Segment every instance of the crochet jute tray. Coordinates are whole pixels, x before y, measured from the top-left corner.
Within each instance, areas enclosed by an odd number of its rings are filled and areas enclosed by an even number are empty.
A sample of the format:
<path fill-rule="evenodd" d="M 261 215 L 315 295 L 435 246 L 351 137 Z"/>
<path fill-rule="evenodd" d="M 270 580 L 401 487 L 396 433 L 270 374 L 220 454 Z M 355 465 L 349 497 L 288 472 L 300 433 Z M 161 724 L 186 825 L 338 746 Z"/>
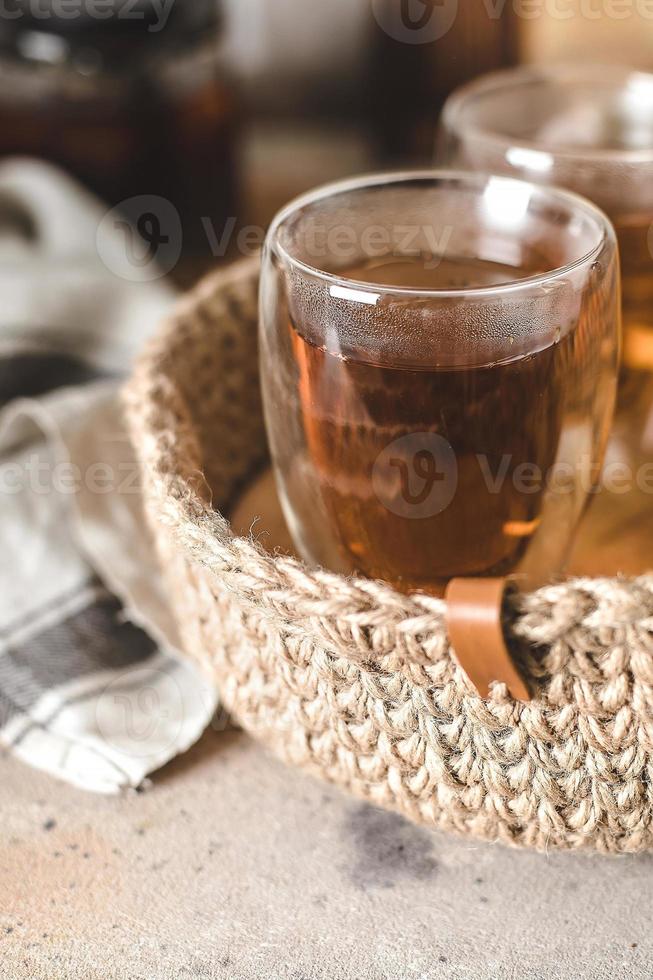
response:
<path fill-rule="evenodd" d="M 246 262 L 208 278 L 183 300 L 139 362 L 126 394 L 128 422 L 142 469 L 146 507 L 186 652 L 212 672 L 224 703 L 240 725 L 288 761 L 421 823 L 487 839 L 538 847 L 593 847 L 605 852 L 634 851 L 653 846 L 653 579 L 585 579 L 553 585 L 511 600 L 505 638 L 534 696 L 528 703 L 513 700 L 504 686 L 495 685 L 486 701 L 479 697 L 450 654 L 443 601 L 423 595 L 406 596 L 379 582 L 349 579 L 305 566 L 293 558 L 268 553 L 253 539 L 234 535 L 224 515 L 267 456 L 259 393 L 257 358 L 257 264 Z"/>

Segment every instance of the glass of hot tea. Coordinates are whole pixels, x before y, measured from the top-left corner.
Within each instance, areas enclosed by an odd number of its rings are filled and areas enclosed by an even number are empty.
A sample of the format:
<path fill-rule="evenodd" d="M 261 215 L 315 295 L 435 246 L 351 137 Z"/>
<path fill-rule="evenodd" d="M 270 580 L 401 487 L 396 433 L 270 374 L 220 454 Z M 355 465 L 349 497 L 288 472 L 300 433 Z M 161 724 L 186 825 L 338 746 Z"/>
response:
<path fill-rule="evenodd" d="M 461 88 L 446 102 L 438 157 L 443 162 L 472 169 L 500 173 L 573 190 L 592 200 L 608 214 L 616 230 L 621 256 L 624 334 L 623 356 L 616 439 L 626 458 L 635 463 L 653 452 L 653 198 L 653 75 L 612 66 L 558 66 L 509 70 L 490 74 Z"/>
<path fill-rule="evenodd" d="M 614 404 L 619 342 L 619 277 L 614 230 L 599 209 L 575 195 L 504 177 L 432 171 L 364 177 L 323 187 L 291 203 L 273 220 L 264 251 L 261 286 L 261 370 L 267 429 L 281 502 L 294 541 L 304 560 L 338 571 L 382 579 L 403 591 L 420 590 L 440 596 L 451 577 L 517 575 L 528 586 L 539 584 L 561 568 L 582 511 L 599 474 Z"/>

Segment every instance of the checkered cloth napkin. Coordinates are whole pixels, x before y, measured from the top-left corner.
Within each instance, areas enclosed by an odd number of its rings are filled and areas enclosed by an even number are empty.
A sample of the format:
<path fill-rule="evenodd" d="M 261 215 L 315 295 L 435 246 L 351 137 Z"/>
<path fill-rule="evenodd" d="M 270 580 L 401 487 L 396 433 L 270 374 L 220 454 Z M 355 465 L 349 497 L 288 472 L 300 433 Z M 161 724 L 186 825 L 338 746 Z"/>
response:
<path fill-rule="evenodd" d="M 137 471 L 121 418 L 118 389 L 133 356 L 171 302 L 173 294 L 160 278 L 136 281 L 123 241 L 124 227 L 117 221 L 98 251 L 96 236 L 106 209 L 58 171 L 37 161 L 17 160 L 0 165 L 0 565 L 0 743 L 22 760 L 88 790 L 108 793 L 141 785 L 149 773 L 192 744 L 210 721 L 216 706 L 215 692 L 193 666 L 175 656 L 177 639 L 160 582 L 141 510 Z"/>

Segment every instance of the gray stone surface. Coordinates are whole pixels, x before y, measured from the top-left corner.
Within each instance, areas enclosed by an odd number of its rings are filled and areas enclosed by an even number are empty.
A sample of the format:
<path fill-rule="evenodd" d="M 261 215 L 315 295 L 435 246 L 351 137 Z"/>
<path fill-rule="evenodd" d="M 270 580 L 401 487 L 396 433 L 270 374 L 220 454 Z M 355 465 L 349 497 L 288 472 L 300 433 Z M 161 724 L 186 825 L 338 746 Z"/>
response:
<path fill-rule="evenodd" d="M 8 758 L 0 759 L 0 978 L 10 980 L 163 980 L 194 977 L 263 980 L 484 978 L 650 979 L 653 974 L 651 857 L 610 858 L 564 854 L 544 856 L 459 840 L 417 828 L 395 816 L 375 810 L 278 763 L 241 732 L 209 733 L 193 750 L 158 774 L 150 791 L 121 798 L 105 798 L 78 792 Z"/>

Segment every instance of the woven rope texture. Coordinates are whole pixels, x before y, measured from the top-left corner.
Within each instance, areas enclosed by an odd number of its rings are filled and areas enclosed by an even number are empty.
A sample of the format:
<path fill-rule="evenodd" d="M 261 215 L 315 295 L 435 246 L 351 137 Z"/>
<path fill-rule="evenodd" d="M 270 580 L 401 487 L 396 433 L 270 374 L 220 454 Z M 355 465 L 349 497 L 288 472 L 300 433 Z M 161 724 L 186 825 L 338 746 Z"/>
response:
<path fill-rule="evenodd" d="M 606 852 L 637 851 L 653 844 L 653 576 L 634 580 L 588 579 L 553 585 L 515 600 L 507 630 L 509 643 L 536 695 L 530 703 L 517 703 L 498 685 L 488 700 L 479 699 L 450 655 L 441 600 L 421 595 L 406 596 L 379 582 L 348 579 L 263 550 L 255 540 L 234 536 L 224 515 L 267 458 L 257 371 L 257 264 L 247 261 L 208 278 L 183 300 L 141 359 L 126 391 L 127 417 L 142 469 L 146 507 L 186 652 L 211 671 L 226 706 L 241 726 L 285 759 L 418 822 L 483 838 L 536 847 L 593 847 Z"/>

